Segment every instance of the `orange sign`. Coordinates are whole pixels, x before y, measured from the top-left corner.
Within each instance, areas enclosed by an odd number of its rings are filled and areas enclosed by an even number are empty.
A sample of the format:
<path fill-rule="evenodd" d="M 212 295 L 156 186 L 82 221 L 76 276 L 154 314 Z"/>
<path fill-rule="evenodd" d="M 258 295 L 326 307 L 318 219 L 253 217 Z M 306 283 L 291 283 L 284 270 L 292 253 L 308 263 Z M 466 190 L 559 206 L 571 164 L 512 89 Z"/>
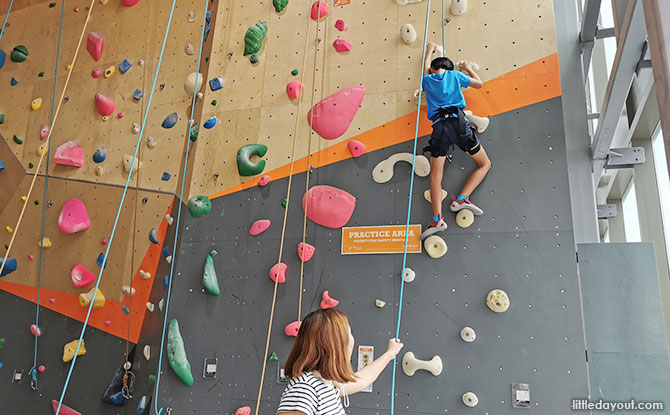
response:
<path fill-rule="evenodd" d="M 395 254 L 404 252 L 405 237 L 406 225 L 388 225 L 384 226 L 346 227 L 342 229 L 342 254 Z M 421 225 L 410 225 L 407 247 L 407 253 L 422 253 L 420 237 L 421 231 Z"/>

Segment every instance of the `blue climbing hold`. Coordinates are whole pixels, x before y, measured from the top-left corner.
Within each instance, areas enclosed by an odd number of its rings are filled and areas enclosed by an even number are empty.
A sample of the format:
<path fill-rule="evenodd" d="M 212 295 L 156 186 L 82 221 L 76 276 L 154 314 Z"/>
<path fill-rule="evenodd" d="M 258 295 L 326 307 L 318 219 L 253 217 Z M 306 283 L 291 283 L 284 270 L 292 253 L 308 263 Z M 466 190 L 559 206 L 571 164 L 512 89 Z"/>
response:
<path fill-rule="evenodd" d="M 206 23 L 210 24 L 209 23 L 211 22 L 212 10 L 208 10 L 206 13 Z"/>
<path fill-rule="evenodd" d="M 12 77 L 10 82 L 11 86 L 14 86 L 18 84 L 18 81 L 13 77 Z"/>
<path fill-rule="evenodd" d="M 133 98 L 136 100 L 140 100 L 143 94 L 143 93 L 140 89 L 136 89 L 133 93 Z"/>
<path fill-rule="evenodd" d="M 169 275 L 165 275 L 163 279 L 163 285 L 164 289 L 167 289 L 169 285 Z"/>
<path fill-rule="evenodd" d="M 164 120 L 161 125 L 163 128 L 168 129 L 172 128 L 177 123 L 178 119 L 178 115 L 176 112 L 167 116 Z"/>
<path fill-rule="evenodd" d="M 126 59 L 124 59 L 119 65 L 119 69 L 122 73 L 126 73 L 132 66 L 132 63 L 130 62 Z"/>
<path fill-rule="evenodd" d="M 5 164 L 4 160 L 0 160 L 0 171 L 4 170 L 5 168 Z"/>
<path fill-rule="evenodd" d="M 96 260 L 97 265 L 103 268 L 103 269 L 106 268 L 106 261 L 105 257 L 103 253 L 100 253 Z"/>
<path fill-rule="evenodd" d="M 170 249 L 166 246 L 165 246 L 162 251 L 162 253 L 164 257 L 168 257 L 170 253 L 169 250 Z"/>
<path fill-rule="evenodd" d="M 1 361 L 0 364 L 0 370 L 3 366 L 3 364 Z"/>
<path fill-rule="evenodd" d="M 123 391 L 120 391 L 116 393 L 107 397 L 107 400 L 112 403 L 116 405 L 121 405 L 124 401 Z"/>
<path fill-rule="evenodd" d="M 203 125 L 204 128 L 209 129 L 213 128 L 216 125 L 217 119 L 216 117 L 212 117 L 206 121 Z"/>
<path fill-rule="evenodd" d="M 206 42 L 208 38 L 210 31 L 211 30 L 209 25 L 207 25 L 204 32 L 204 42 Z"/>
<path fill-rule="evenodd" d="M 6 52 L 5 54 L 4 50 L 0 49 L 0 68 L 1 70 L 4 66 L 6 59 Z"/>
<path fill-rule="evenodd" d="M 143 395 L 139 401 L 137 406 L 136 413 L 139 415 L 143 415 L 147 407 L 148 403 L 148 399 L 146 395 Z"/>
<path fill-rule="evenodd" d="M 159 242 L 159 241 L 156 228 L 152 228 L 149 233 L 149 239 L 151 243 L 158 244 Z"/>
<path fill-rule="evenodd" d="M 124 303 L 121 308 L 125 315 L 127 315 L 131 312 L 130 311 L 126 305 Z"/>
<path fill-rule="evenodd" d="M 93 156 L 93 160 L 95 163 L 99 163 L 103 162 L 106 158 L 106 151 L 103 147 L 99 147 L 94 153 Z"/>
<path fill-rule="evenodd" d="M 209 82 L 210 87 L 212 91 L 216 91 L 223 88 L 224 82 L 222 78 L 221 77 L 212 78 Z"/>
<path fill-rule="evenodd" d="M 161 179 L 161 180 L 166 181 L 170 181 L 168 180 L 172 177 L 171 176 L 169 173 L 165 172 L 163 172 Z"/>
<path fill-rule="evenodd" d="M 4 267 L 1 274 L 0 273 L 0 277 L 3 277 L 13 272 L 17 269 L 17 262 L 16 258 L 11 257 L 6 260 L 2 257 L 0 257 L 0 264 L 5 263 Z"/>

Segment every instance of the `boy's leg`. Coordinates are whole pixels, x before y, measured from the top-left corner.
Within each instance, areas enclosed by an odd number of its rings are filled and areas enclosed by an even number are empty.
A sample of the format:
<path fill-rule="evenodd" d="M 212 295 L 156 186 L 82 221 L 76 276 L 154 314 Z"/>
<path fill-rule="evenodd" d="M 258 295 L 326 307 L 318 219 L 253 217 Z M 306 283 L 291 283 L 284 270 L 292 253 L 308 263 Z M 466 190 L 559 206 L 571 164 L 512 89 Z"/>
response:
<path fill-rule="evenodd" d="M 479 143 L 480 149 L 475 155 L 468 154 L 475 162 L 477 166 L 475 170 L 471 174 L 467 180 L 460 194 L 469 197 L 484 179 L 491 167 L 491 163 L 485 150 Z"/>
<path fill-rule="evenodd" d="M 431 203 L 433 211 L 433 216 L 440 216 L 442 213 L 442 184 L 444 167 L 446 156 L 440 156 L 439 158 L 431 157 L 430 182 L 430 187 Z"/>

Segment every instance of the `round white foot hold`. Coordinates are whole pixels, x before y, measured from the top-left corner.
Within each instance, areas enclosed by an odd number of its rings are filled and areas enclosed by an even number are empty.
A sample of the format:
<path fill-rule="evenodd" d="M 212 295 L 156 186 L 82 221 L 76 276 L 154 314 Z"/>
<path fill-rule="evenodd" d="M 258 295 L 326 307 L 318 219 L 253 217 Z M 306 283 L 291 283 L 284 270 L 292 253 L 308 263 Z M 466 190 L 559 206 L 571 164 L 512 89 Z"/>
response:
<path fill-rule="evenodd" d="M 448 248 L 446 242 L 440 237 L 436 235 L 432 235 L 427 238 L 424 242 L 424 247 L 428 255 L 433 258 L 439 258 L 443 256 L 447 253 Z"/>
<path fill-rule="evenodd" d="M 461 331 L 460 333 L 462 340 L 469 343 L 469 342 L 473 342 L 476 338 L 476 334 L 474 330 L 470 327 L 464 327 Z"/>
<path fill-rule="evenodd" d="M 462 400 L 465 405 L 469 407 L 473 407 L 477 406 L 478 402 L 478 399 L 475 393 L 471 392 L 467 392 L 462 395 Z"/>
<path fill-rule="evenodd" d="M 498 289 L 494 289 L 489 292 L 486 298 L 486 303 L 489 308 L 493 311 L 497 313 L 501 313 L 505 312 L 509 308 L 510 302 L 509 298 L 505 291 Z"/>
<path fill-rule="evenodd" d="M 462 209 L 456 213 L 456 222 L 459 227 L 463 228 L 467 228 L 473 224 L 474 220 L 474 214 L 471 210 L 467 209 Z"/>

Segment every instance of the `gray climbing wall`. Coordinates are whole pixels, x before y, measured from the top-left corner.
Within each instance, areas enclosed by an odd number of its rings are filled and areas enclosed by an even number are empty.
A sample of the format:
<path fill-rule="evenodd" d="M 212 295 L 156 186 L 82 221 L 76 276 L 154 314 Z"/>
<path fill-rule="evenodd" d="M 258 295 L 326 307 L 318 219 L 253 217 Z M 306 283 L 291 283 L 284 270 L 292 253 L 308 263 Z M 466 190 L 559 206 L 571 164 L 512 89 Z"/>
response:
<path fill-rule="evenodd" d="M 567 413 L 571 398 L 588 396 L 583 332 L 572 227 L 560 97 L 493 117 L 488 131 L 480 137 L 494 164 L 490 175 L 472 197 L 486 212 L 468 230 L 457 227 L 452 214 L 446 214 L 449 228 L 443 235 L 450 249 L 441 259 L 432 259 L 424 253 L 408 255 L 408 265 L 416 271 L 416 280 L 405 287 L 401 334 L 406 349 L 424 360 L 440 354 L 445 369 L 438 378 L 422 371 L 408 378 L 398 366 L 396 413 L 462 413 L 461 394 L 471 390 L 480 397 L 476 413 L 510 414 L 519 412 L 511 406 L 511 383 L 530 383 L 532 404 L 529 414 Z M 254 188 L 213 200 L 213 210 L 202 219 L 185 218 L 169 318 L 178 318 L 196 382 L 191 388 L 184 387 L 168 367 L 160 386 L 160 405 L 173 408 L 173 413 L 229 414 L 241 405 L 254 405 L 258 391 L 273 285 L 267 272 L 277 260 L 287 180 L 278 180 L 263 188 Z M 318 307 L 323 289 L 340 301 L 339 309 L 349 314 L 357 345 L 373 345 L 378 356 L 395 330 L 402 255 L 340 256 L 341 232 L 307 222 L 307 241 L 316 246 L 316 254 L 305 266 L 302 315 Z M 406 218 L 410 165 L 396 164 L 394 178 L 384 185 L 372 182 L 371 168 L 394 153 L 411 151 L 411 141 L 314 170 L 309 185 L 325 184 L 342 188 L 357 197 L 356 209 L 347 226 L 401 224 Z M 303 194 L 305 174 L 294 176 L 283 260 L 288 266 L 287 283 L 279 286 L 270 348 L 284 361 L 294 341 L 283 334 L 283 326 L 297 319 L 300 262 L 295 250 L 301 238 L 303 213 L 299 203 Z M 350 414 L 389 413 L 391 369 L 387 368 L 375 383 L 373 392 L 351 396 Z M 451 193 L 458 192 L 474 163 L 458 151 L 446 169 L 444 187 Z M 284 385 L 277 382 L 277 363 L 270 363 L 264 384 L 260 414 L 273 414 Z M 223 294 L 217 298 L 204 293 L 200 278 L 207 253 L 212 249 L 219 251 L 214 260 Z M 429 178 L 415 177 L 411 223 L 425 224 L 430 215 L 430 206 L 422 197 Z M 492 313 L 483 302 L 487 293 L 497 287 L 509 292 L 512 307 L 504 314 Z M 248 235 L 249 224 L 264 217 L 273 221 L 268 231 L 254 238 Z M 204 358 L 218 358 L 218 373 L 215 379 L 202 379 Z M 467 345 L 458 336 L 463 326 L 471 326 L 478 332 L 476 341 Z M 384 309 L 375 308 L 376 297 L 388 302 Z M 419 149 L 428 141 L 424 136 L 419 143 Z"/>

